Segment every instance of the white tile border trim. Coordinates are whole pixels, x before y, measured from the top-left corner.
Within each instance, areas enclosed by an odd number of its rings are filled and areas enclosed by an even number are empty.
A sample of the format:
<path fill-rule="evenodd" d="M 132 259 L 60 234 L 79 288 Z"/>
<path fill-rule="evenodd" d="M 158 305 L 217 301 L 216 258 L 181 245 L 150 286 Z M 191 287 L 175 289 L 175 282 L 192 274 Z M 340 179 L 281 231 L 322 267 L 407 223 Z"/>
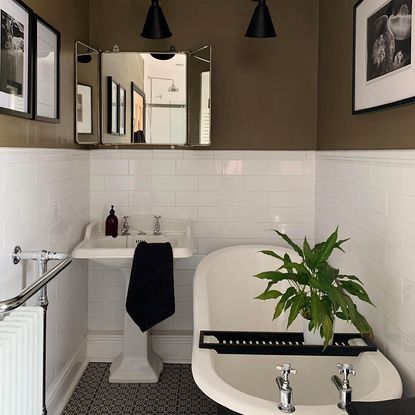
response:
<path fill-rule="evenodd" d="M 87 340 L 85 337 L 84 339 L 79 347 L 73 355 L 71 360 L 69 360 L 50 386 L 47 391 L 47 410 L 49 415 L 60 415 L 63 411 L 73 392 L 84 372 L 89 362 L 87 355 Z"/>

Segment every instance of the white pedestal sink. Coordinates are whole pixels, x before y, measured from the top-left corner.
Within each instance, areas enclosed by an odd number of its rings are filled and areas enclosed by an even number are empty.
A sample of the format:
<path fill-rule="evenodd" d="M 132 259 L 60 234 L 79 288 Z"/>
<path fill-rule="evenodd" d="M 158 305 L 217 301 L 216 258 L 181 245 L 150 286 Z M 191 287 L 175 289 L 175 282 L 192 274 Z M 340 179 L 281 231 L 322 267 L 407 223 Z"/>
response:
<path fill-rule="evenodd" d="M 103 235 L 104 224 L 97 220 L 90 223 L 86 230 L 84 240 L 77 245 L 72 254 L 73 258 L 92 260 L 116 269 L 121 269 L 125 278 L 125 286 L 127 291 L 131 271 L 132 261 L 137 243 L 144 240 L 149 243 L 164 242 L 171 242 L 174 258 L 185 258 L 193 256 L 193 239 L 191 229 L 191 222 L 187 220 L 164 219 L 160 220 L 162 235 L 153 235 L 153 227 L 154 220 L 152 216 L 132 215 L 129 219 L 131 234 L 127 236 L 109 237 Z M 143 334 L 126 312 L 124 318 L 124 338 L 123 351 L 114 361 L 111 366 L 110 383 L 157 383 L 163 367 L 162 359 L 150 347 L 148 332 Z M 145 235 L 138 235 L 137 228 L 145 232 Z"/>

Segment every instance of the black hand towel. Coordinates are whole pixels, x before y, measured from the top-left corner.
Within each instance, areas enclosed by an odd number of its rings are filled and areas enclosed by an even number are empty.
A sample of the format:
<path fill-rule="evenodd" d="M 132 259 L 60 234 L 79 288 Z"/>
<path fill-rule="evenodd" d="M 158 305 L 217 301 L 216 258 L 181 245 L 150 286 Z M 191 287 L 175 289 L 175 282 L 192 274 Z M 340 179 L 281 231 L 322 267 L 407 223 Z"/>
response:
<path fill-rule="evenodd" d="M 126 303 L 126 310 L 133 320 L 139 327 L 142 333 L 171 316 L 175 313 L 174 281 L 173 272 L 173 253 L 170 243 L 155 243 L 149 244 L 143 241 L 136 248 L 132 267 Z"/>
<path fill-rule="evenodd" d="M 401 399 L 385 401 L 375 402 L 351 402 L 346 405 L 347 411 L 349 415 L 415 415 L 415 398 L 410 399 Z"/>

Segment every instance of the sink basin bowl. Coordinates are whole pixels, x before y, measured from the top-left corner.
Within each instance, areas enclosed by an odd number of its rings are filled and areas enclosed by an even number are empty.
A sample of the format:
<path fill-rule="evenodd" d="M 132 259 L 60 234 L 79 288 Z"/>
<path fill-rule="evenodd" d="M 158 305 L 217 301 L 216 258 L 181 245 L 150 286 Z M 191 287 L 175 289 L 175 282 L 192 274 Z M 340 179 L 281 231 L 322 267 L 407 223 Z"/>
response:
<path fill-rule="evenodd" d="M 73 258 L 82 259 L 89 259 L 100 263 L 104 265 L 120 268 L 127 268 L 131 267 L 131 263 L 137 244 L 143 241 L 150 243 L 164 243 L 168 242 L 172 245 L 174 258 L 185 258 L 193 256 L 193 240 L 190 220 L 166 219 L 162 218 L 160 221 L 162 233 L 161 235 L 153 235 L 154 217 L 145 215 L 134 215 L 129 219 L 130 227 L 130 234 L 126 236 L 121 235 L 115 238 L 104 235 L 105 224 L 103 222 L 96 220 L 90 223 L 85 232 L 84 240 L 77 245 L 72 253 Z M 140 232 L 145 232 L 144 236 Z"/>

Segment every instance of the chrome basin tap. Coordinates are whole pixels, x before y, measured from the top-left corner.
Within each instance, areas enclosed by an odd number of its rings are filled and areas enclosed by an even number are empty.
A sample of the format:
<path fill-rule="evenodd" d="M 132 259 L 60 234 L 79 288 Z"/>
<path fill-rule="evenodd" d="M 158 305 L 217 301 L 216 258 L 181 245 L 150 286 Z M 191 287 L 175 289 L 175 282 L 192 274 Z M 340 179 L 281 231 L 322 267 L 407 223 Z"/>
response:
<path fill-rule="evenodd" d="M 133 227 L 129 225 L 128 220 L 131 217 L 127 216 L 122 216 L 123 220 L 124 218 L 124 223 L 122 228 L 121 231 L 121 235 L 124 236 L 131 236 L 130 229 L 131 228 L 138 232 L 136 233 L 139 235 L 146 235 L 146 232 L 143 231 Z"/>
<path fill-rule="evenodd" d="M 162 235 L 161 230 L 160 222 L 161 216 L 156 216 L 155 214 L 154 218 L 155 218 L 154 230 L 153 234 L 154 236 L 158 236 Z"/>
<path fill-rule="evenodd" d="M 293 404 L 293 391 L 290 385 L 289 378 L 290 373 L 295 374 L 298 372 L 292 368 L 290 363 L 287 364 L 280 365 L 275 368 L 281 371 L 282 376 L 277 377 L 276 381 L 280 391 L 280 402 L 278 406 L 279 410 L 285 413 L 292 413 L 295 411 L 295 407 Z"/>
<path fill-rule="evenodd" d="M 121 230 L 121 234 L 124 236 L 129 235 L 129 224 L 128 222 L 129 216 L 122 216 L 122 217 L 124 220 L 123 226 Z"/>
<path fill-rule="evenodd" d="M 338 363 L 337 367 L 339 374 L 343 375 L 343 379 L 340 379 L 337 375 L 333 375 L 331 379 L 334 384 L 339 392 L 340 401 L 337 406 L 342 410 L 346 412 L 346 404 L 352 401 L 352 388 L 349 379 L 349 375 L 355 376 L 356 372 L 353 370 L 353 366 L 350 364 L 342 364 Z"/>

